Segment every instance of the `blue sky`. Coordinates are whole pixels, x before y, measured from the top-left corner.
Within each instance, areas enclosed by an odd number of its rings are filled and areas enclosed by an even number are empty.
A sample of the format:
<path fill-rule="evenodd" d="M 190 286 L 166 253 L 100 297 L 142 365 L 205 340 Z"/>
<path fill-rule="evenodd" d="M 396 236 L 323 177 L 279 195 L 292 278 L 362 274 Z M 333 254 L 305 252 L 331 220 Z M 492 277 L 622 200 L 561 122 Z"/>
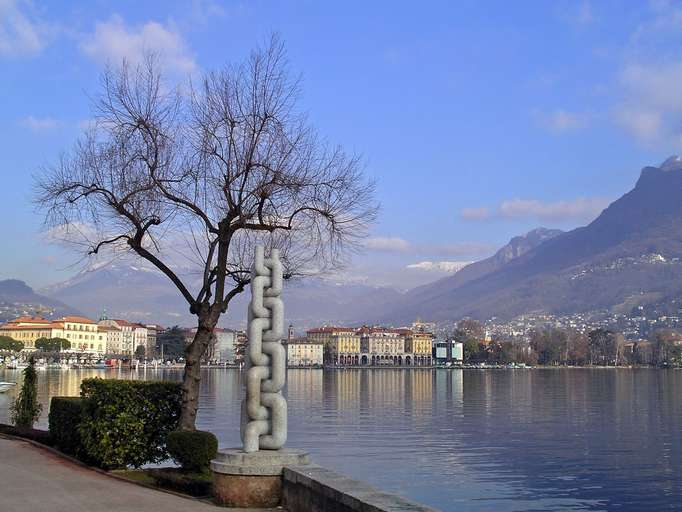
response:
<path fill-rule="evenodd" d="M 642 166 L 660 163 L 682 145 L 682 5 L 673 2 L 585 1 L 312 2 L 127 1 L 49 2 L 0 0 L 0 238 L 0 278 L 18 277 L 37 287 L 60 281 L 76 271 L 77 255 L 47 243 L 41 232 L 41 218 L 32 210 L 32 176 L 70 147 L 91 114 L 88 94 L 96 93 L 99 73 L 107 62 L 118 63 L 124 57 L 135 60 L 145 48 L 164 54 L 171 74 L 197 74 L 239 59 L 274 31 L 280 34 L 286 43 L 293 70 L 302 74 L 304 91 L 301 102 L 319 131 L 330 140 L 364 155 L 367 173 L 376 179 L 382 212 L 364 256 L 356 258 L 353 273 L 378 281 L 411 286 L 429 271 L 404 272 L 405 266 L 425 261 L 468 261 L 486 256 L 513 236 L 539 226 L 568 229 L 591 221 L 607 203 L 632 188 Z"/>

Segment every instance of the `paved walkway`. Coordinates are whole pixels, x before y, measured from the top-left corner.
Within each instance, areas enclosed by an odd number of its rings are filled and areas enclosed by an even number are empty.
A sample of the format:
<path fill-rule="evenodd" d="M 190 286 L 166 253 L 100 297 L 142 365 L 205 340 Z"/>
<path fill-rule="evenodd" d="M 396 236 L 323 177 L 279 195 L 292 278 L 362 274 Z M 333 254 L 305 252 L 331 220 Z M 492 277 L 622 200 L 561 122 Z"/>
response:
<path fill-rule="evenodd" d="M 195 500 L 188 499 L 121 481 L 77 465 L 50 452 L 34 446 L 26 442 L 0 437 L 0 511 L 5 512 L 137 512 L 154 512 L 235 511 L 243 509 L 225 509 Z"/>

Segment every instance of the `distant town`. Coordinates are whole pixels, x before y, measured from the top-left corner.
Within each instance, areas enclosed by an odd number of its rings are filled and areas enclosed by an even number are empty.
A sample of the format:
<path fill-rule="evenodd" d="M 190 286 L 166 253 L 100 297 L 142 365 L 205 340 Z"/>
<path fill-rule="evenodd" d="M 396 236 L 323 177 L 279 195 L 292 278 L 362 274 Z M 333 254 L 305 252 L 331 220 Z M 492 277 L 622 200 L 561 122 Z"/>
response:
<path fill-rule="evenodd" d="M 674 301 L 661 306 L 638 306 L 626 313 L 614 314 L 606 311 L 561 316 L 537 313 L 526 315 L 504 322 L 493 318 L 485 322 L 466 319 L 448 323 L 431 323 L 418 320 L 406 327 L 360 326 L 322 326 L 308 329 L 300 336 L 292 325 L 286 334 L 287 362 L 289 367 L 424 367 L 462 365 L 488 366 L 583 365 L 634 365 L 677 366 L 682 363 L 682 336 L 678 331 L 682 308 Z M 49 308 L 33 305 L 1 304 L 0 312 L 3 318 L 19 313 L 0 326 L 0 351 L 14 351 L 24 355 L 35 352 L 76 362 L 109 361 L 110 366 L 124 361 L 169 363 L 182 361 L 185 347 L 193 338 L 196 330 L 177 326 L 169 327 L 109 317 L 105 312 L 96 320 L 80 316 L 49 317 L 54 313 Z M 204 364 L 243 366 L 248 333 L 237 329 L 216 328 Z"/>

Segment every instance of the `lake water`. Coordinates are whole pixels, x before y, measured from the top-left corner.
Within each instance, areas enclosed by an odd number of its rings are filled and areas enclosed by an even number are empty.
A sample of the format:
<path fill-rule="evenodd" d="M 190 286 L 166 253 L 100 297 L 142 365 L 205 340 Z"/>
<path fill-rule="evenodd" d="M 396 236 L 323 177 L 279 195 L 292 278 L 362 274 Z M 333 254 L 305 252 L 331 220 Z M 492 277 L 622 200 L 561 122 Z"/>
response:
<path fill-rule="evenodd" d="M 289 446 L 310 451 L 314 462 L 445 511 L 617 510 L 622 511 L 682 510 L 682 371 L 582 369 L 490 370 L 290 370 L 288 374 Z M 216 433 L 223 447 L 239 445 L 239 414 L 244 372 L 229 370 L 205 370 L 203 374 L 199 427 Z M 181 370 L 122 372 L 107 370 L 40 371 L 39 375 L 40 399 L 47 405 L 49 395 L 78 395 L 81 378 L 89 376 L 181 379 Z M 15 392 L 0 394 L 0 422 L 7 422 L 7 407 Z M 20 372 L 0 369 L 0 380 L 20 381 Z M 48 419 L 45 411 L 39 423 L 44 428 Z"/>

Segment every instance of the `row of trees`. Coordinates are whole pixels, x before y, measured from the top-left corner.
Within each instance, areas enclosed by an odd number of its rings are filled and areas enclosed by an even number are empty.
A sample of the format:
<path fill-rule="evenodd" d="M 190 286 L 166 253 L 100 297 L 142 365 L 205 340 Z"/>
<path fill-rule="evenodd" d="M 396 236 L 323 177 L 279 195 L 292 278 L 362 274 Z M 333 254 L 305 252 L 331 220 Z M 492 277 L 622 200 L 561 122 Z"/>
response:
<path fill-rule="evenodd" d="M 627 346 L 622 333 L 600 328 L 586 333 L 558 328 L 538 329 L 531 332 L 529 343 L 520 343 L 499 338 L 484 342 L 484 328 L 479 322 L 472 320 L 463 320 L 457 326 L 452 338 L 464 344 L 464 360 L 468 363 L 508 364 L 513 362 L 530 364 L 579 366 L 588 365 L 606 366 L 611 365 L 634 364 L 664 366 L 676 366 L 682 364 L 682 335 L 672 330 L 658 330 L 649 341 L 640 341 Z"/>
<path fill-rule="evenodd" d="M 7 351 L 18 352 L 24 348 L 23 342 L 15 340 L 8 336 L 2 335 L 0 338 L 0 351 Z"/>
<path fill-rule="evenodd" d="M 38 351 L 47 352 L 59 352 L 63 350 L 67 350 L 71 348 L 71 342 L 63 338 L 39 338 L 35 343 L 35 347 Z M 14 339 L 8 336 L 0 336 L 0 351 L 8 351 L 17 352 L 23 350 L 25 346 L 23 342 Z"/>

